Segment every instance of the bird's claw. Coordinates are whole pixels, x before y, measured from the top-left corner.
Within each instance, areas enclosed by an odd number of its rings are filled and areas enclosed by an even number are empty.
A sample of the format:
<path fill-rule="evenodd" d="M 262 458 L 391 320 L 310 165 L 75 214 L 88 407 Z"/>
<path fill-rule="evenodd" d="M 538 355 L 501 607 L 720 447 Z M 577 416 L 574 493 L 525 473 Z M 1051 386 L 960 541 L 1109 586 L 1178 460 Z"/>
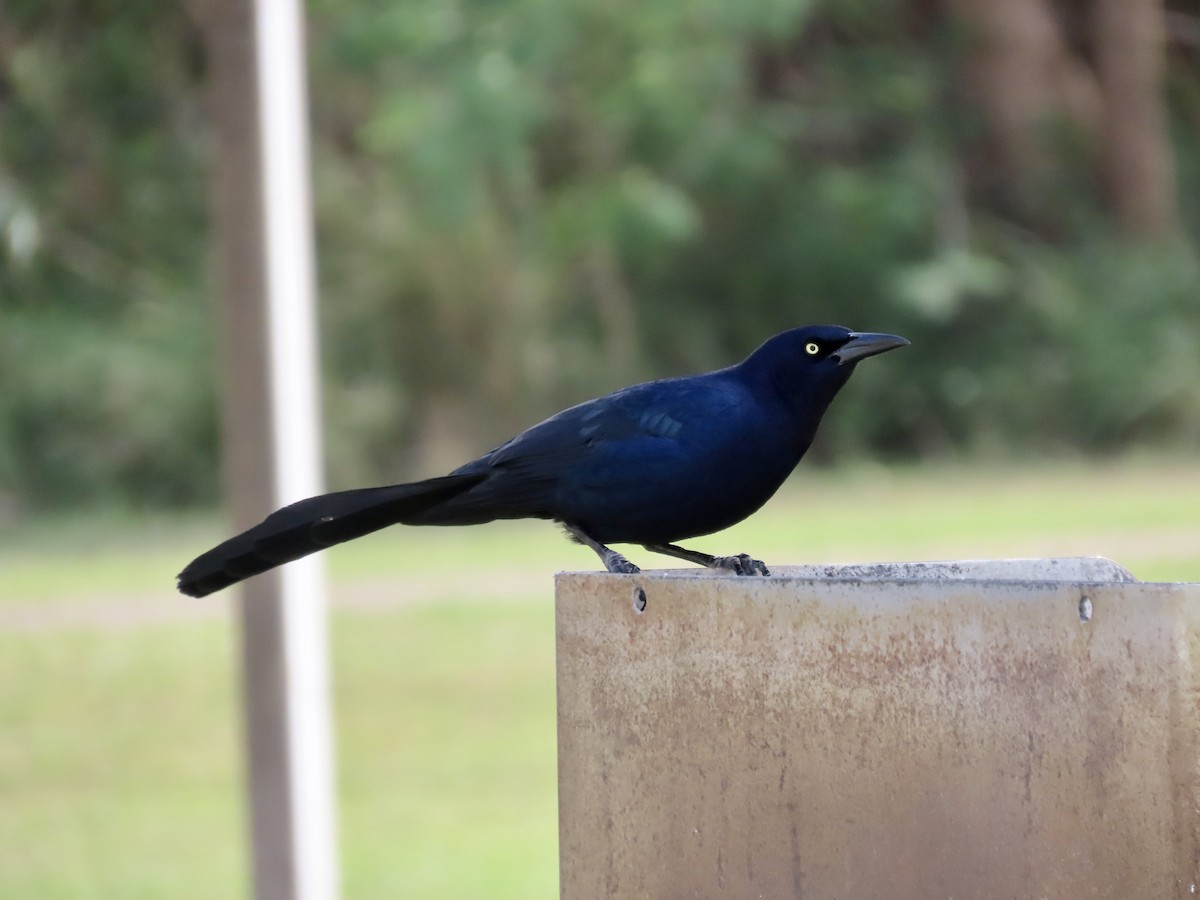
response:
<path fill-rule="evenodd" d="M 608 571 L 612 573 L 621 574 L 636 574 L 641 572 L 640 568 L 618 552 L 609 549 L 602 555 L 602 559 Z"/>
<path fill-rule="evenodd" d="M 764 563 L 743 553 L 732 556 L 716 557 L 710 565 L 714 568 L 727 569 L 740 576 L 769 576 L 770 572 Z"/>

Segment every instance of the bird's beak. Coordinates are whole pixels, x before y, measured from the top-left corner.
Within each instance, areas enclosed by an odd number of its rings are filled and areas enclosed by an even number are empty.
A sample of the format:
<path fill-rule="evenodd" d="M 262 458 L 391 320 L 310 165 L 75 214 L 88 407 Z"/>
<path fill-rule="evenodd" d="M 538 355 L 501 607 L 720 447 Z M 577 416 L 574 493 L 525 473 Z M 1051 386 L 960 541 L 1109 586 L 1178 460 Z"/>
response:
<path fill-rule="evenodd" d="M 841 365 L 852 362 L 910 344 L 907 339 L 895 335 L 882 333 L 851 333 L 849 341 L 837 350 L 833 355 Z"/>

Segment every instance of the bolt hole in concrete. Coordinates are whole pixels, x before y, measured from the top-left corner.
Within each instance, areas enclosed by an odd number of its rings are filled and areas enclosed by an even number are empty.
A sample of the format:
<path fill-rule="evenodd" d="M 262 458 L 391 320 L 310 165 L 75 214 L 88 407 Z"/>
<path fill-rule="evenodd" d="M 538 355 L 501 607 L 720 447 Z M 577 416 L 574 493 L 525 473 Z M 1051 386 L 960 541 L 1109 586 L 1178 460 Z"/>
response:
<path fill-rule="evenodd" d="M 634 611 L 639 614 L 645 611 L 647 603 L 647 597 L 643 588 L 637 586 L 633 594 L 632 603 Z"/>
<path fill-rule="evenodd" d="M 1080 621 L 1086 623 L 1091 620 L 1093 612 L 1093 607 L 1092 602 L 1089 597 L 1084 596 L 1079 600 L 1078 610 Z"/>

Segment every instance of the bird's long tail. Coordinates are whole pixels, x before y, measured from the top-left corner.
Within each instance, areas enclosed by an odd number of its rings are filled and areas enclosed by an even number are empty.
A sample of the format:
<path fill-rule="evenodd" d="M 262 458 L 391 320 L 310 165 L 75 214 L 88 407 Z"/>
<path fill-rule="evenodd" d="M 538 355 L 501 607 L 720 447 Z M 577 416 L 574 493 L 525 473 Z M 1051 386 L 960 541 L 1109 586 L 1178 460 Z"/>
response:
<path fill-rule="evenodd" d="M 202 597 L 260 573 L 328 547 L 410 519 L 471 488 L 486 476 L 482 474 L 456 474 L 415 483 L 337 492 L 306 499 L 280 509 L 252 528 L 227 540 L 193 560 L 177 577 L 178 589 L 187 596 Z"/>

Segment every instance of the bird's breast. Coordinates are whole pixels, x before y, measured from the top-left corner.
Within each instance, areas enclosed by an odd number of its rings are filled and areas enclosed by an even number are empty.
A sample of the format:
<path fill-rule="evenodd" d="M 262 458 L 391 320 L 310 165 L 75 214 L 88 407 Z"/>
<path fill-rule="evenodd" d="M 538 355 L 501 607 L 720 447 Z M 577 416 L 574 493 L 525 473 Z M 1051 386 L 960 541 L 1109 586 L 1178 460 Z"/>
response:
<path fill-rule="evenodd" d="M 652 423 L 659 434 L 644 434 L 639 439 L 596 446 L 584 463 L 565 473 L 560 485 L 559 507 L 565 519 L 580 525 L 601 542 L 657 543 L 671 542 L 723 530 L 755 512 L 775 493 L 802 455 L 788 441 L 750 429 L 740 430 L 732 439 L 715 441 L 693 433 L 683 424 L 667 416 Z"/>

